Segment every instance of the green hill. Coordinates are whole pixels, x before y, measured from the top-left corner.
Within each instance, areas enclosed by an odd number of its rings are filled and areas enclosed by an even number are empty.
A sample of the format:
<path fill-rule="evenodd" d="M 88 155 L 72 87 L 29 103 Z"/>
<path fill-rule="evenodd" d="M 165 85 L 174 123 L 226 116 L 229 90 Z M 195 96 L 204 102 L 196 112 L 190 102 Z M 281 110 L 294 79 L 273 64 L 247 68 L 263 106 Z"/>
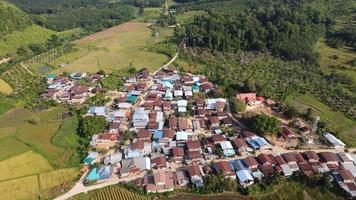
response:
<path fill-rule="evenodd" d="M 28 15 L 26 14 L 16 7 L 6 2 L 2 1 L 0 1 L 0 35 L 4 35 L 5 34 L 13 31 L 20 30 L 29 26 L 32 25 L 32 22 Z"/>

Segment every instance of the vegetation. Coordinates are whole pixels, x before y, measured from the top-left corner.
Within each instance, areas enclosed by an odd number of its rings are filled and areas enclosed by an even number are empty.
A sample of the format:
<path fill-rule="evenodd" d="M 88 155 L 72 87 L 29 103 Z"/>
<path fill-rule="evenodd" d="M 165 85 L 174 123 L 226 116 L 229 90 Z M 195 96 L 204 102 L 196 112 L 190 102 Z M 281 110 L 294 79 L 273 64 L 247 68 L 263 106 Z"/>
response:
<path fill-rule="evenodd" d="M 55 62 L 58 63 L 69 63 L 64 67 L 56 70 L 53 72 L 58 74 L 64 71 L 73 72 L 81 71 L 92 72 L 96 72 L 100 70 L 113 71 L 133 67 L 140 69 L 144 67 L 152 71 L 163 65 L 167 62 L 168 58 L 167 56 L 160 53 L 150 52 L 147 48 L 171 35 L 172 31 L 173 30 L 161 28 L 157 29 L 157 36 L 154 32 L 147 24 L 143 23 L 129 22 L 86 37 L 75 42 L 79 47 L 79 52 L 75 52 L 64 55 L 65 58 L 60 57 L 61 62 Z"/>
<path fill-rule="evenodd" d="M 52 140 L 52 143 L 57 146 L 65 148 L 76 148 L 78 145 L 79 136 L 77 132 L 78 130 L 79 124 L 79 120 L 77 115 L 73 115 L 63 121 L 55 135 Z"/>
<path fill-rule="evenodd" d="M 197 193 L 203 194 L 220 193 L 226 191 L 236 191 L 237 189 L 237 182 L 234 180 L 232 180 L 226 179 L 224 175 L 222 174 L 216 174 L 218 175 L 212 174 L 210 174 L 205 177 L 204 178 L 204 186 L 199 188 L 195 188 L 192 190 L 196 190 Z"/>
<path fill-rule="evenodd" d="M 232 53 L 240 51 L 259 51 L 264 52 L 268 50 L 280 56 L 289 60 L 304 60 L 312 62 L 317 62 L 317 57 L 312 48 L 319 38 L 323 35 L 327 19 L 324 15 L 317 10 L 300 2 L 296 3 L 288 3 L 280 1 L 257 1 L 247 6 L 252 8 L 245 14 L 236 15 L 236 11 L 230 12 L 215 12 L 211 9 L 209 15 L 197 16 L 192 23 L 185 26 L 181 29 L 177 29 L 176 35 L 181 37 L 186 34 L 188 39 L 187 41 L 190 46 L 208 47 L 209 49 Z"/>
<path fill-rule="evenodd" d="M 98 133 L 104 130 L 107 126 L 108 125 L 106 120 L 104 117 L 96 116 L 87 116 L 80 120 L 79 127 L 79 131 L 82 137 L 88 137 Z"/>
<path fill-rule="evenodd" d="M 259 134 L 264 135 L 270 134 L 273 135 L 278 133 L 279 131 L 279 122 L 275 117 L 271 117 L 265 114 L 260 114 L 253 117 L 251 125 L 251 128 Z"/>
<path fill-rule="evenodd" d="M 112 200 L 120 199 L 121 200 L 144 200 L 148 198 L 139 195 L 137 194 L 129 191 L 121 186 L 117 185 L 113 185 L 115 186 L 110 186 L 100 189 L 92 191 L 90 191 L 86 194 L 82 193 L 71 198 L 73 200 L 97 200 L 101 199 Z"/>
<path fill-rule="evenodd" d="M 11 94 L 12 92 L 12 90 L 11 86 L 8 85 L 4 80 L 0 79 L 0 93 L 7 95 Z"/>
<path fill-rule="evenodd" d="M 120 78 L 120 77 L 115 74 L 116 73 L 112 73 L 108 75 L 100 80 L 100 82 L 101 86 L 109 90 L 120 90 L 124 83 L 123 82 Z"/>
<path fill-rule="evenodd" d="M 23 29 L 31 25 L 32 23 L 31 19 L 24 13 L 19 9 L 12 5 L 3 1 L 0 1 L 0 34 L 2 35 L 15 31 Z"/>
<path fill-rule="evenodd" d="M 68 1 L 63 1 L 35 0 L 30 2 L 25 0 L 9 0 L 13 3 L 18 6 L 27 13 L 30 14 L 34 22 L 40 25 L 54 30 L 61 31 L 79 27 L 85 28 L 89 31 L 94 32 L 116 25 L 134 18 L 137 11 L 134 7 L 115 2 L 110 2 L 102 0 L 98 1 L 91 0 L 87 1 L 74 0 Z"/>
<path fill-rule="evenodd" d="M 235 99 L 237 98 L 233 98 L 230 100 L 230 104 L 233 112 L 236 113 L 244 113 L 246 110 L 246 106 L 245 102 L 243 102 L 239 100 Z"/>

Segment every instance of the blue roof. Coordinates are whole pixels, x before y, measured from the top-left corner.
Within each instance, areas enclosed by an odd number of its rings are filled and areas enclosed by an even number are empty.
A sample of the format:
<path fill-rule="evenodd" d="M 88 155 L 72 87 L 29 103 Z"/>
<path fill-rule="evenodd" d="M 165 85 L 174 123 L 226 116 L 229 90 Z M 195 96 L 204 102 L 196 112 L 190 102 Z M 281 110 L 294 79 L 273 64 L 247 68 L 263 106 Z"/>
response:
<path fill-rule="evenodd" d="M 244 170 L 246 169 L 247 170 L 249 169 L 244 161 L 245 160 L 241 160 L 239 159 L 237 160 L 233 160 L 229 161 L 235 171 Z"/>
<path fill-rule="evenodd" d="M 163 131 L 155 131 L 153 135 L 153 139 L 162 139 L 163 137 Z"/>
<path fill-rule="evenodd" d="M 254 139 L 258 144 L 260 146 L 264 146 L 268 144 L 268 143 L 264 138 L 260 137 L 259 137 L 255 139 Z"/>
<path fill-rule="evenodd" d="M 227 157 L 235 155 L 235 151 L 232 149 L 227 149 L 223 150 L 224 157 L 225 156 Z"/>
<path fill-rule="evenodd" d="M 127 96 L 126 100 L 127 102 L 132 103 L 136 102 L 136 101 L 138 97 L 139 96 Z"/>
<path fill-rule="evenodd" d="M 248 142 L 250 145 L 251 146 L 255 149 L 258 149 L 260 147 L 258 143 L 254 140 L 248 140 Z"/>
<path fill-rule="evenodd" d="M 52 79 L 57 77 L 56 74 L 48 74 L 47 77 L 47 79 L 52 78 Z"/>
<path fill-rule="evenodd" d="M 90 172 L 86 178 L 86 180 L 92 181 L 99 180 L 100 178 L 100 177 L 97 171 L 97 168 L 93 168 Z"/>
<path fill-rule="evenodd" d="M 254 180 L 252 176 L 248 170 L 241 170 L 237 172 L 236 173 L 236 174 L 238 178 L 240 181 L 241 182 L 249 181 L 253 181 Z"/>

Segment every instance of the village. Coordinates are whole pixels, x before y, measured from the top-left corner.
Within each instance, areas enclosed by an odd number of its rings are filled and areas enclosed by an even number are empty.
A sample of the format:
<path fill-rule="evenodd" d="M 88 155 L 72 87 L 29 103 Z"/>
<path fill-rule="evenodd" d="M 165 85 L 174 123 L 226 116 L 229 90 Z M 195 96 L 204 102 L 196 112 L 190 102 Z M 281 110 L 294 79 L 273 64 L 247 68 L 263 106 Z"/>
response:
<path fill-rule="evenodd" d="M 320 136 L 315 133 L 315 125 L 298 118 L 286 122 L 274 108 L 276 104 L 273 100 L 258 96 L 254 93 L 240 93 L 235 97 L 246 104 L 248 111 L 267 114 L 279 118 L 281 122 L 279 137 L 264 137 L 254 132 L 238 120 L 231 111 L 229 100 L 211 95 L 217 87 L 204 76 L 180 72 L 175 69 L 167 67 L 152 73 L 146 70 L 142 70 L 124 79 L 124 85 L 120 91 L 109 91 L 104 88 L 83 86 L 77 84 L 81 79 L 85 78 L 91 82 L 97 81 L 106 75 L 79 73 L 74 73 L 67 76 L 47 76 L 48 90 L 42 95 L 42 99 L 52 99 L 59 103 L 75 105 L 83 104 L 87 98 L 91 97 L 98 93 L 103 93 L 112 99 L 103 106 L 93 106 L 89 108 L 85 116 L 103 116 L 109 124 L 105 131 L 93 135 L 90 140 L 90 150 L 83 162 L 85 170 L 82 181 L 86 184 L 92 185 L 99 184 L 114 180 L 125 182 L 130 181 L 143 188 L 148 193 L 170 192 L 178 188 L 185 188 L 191 186 L 199 188 L 204 186 L 204 176 L 221 173 L 228 179 L 235 180 L 243 187 L 248 187 L 258 180 L 262 180 L 274 174 L 279 174 L 288 177 L 297 172 L 309 176 L 315 173 L 328 173 L 337 184 L 352 197 L 356 196 L 356 154 L 345 151 L 346 145 L 331 133 L 325 132 Z M 129 132 L 133 137 L 122 137 Z"/>

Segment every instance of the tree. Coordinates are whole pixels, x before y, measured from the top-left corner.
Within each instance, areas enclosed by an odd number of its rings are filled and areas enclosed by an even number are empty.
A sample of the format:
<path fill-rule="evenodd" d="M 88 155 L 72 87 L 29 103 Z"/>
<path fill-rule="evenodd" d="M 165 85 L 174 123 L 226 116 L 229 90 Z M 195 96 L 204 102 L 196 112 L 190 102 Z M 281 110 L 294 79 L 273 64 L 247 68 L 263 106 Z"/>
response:
<path fill-rule="evenodd" d="M 80 119 L 79 128 L 80 135 L 83 137 L 89 137 L 93 135 L 103 131 L 107 126 L 108 124 L 105 118 L 100 116 L 88 116 L 84 118 L 82 118 Z"/>
<path fill-rule="evenodd" d="M 262 135 L 271 134 L 275 134 L 279 132 L 279 122 L 275 117 L 271 117 L 265 114 L 261 114 L 256 116 L 252 119 L 252 123 L 251 126 L 253 130 Z"/>
<path fill-rule="evenodd" d="M 126 141 L 133 138 L 133 136 L 131 132 L 129 131 L 124 131 L 121 135 L 123 141 Z"/>
<path fill-rule="evenodd" d="M 298 111 L 295 107 L 291 106 L 287 106 L 286 111 L 284 113 L 288 119 L 291 119 L 299 116 L 299 112 Z"/>
<path fill-rule="evenodd" d="M 234 112 L 239 113 L 244 113 L 246 110 L 246 104 L 240 100 L 237 99 L 237 101 L 236 99 L 233 106 Z"/>

